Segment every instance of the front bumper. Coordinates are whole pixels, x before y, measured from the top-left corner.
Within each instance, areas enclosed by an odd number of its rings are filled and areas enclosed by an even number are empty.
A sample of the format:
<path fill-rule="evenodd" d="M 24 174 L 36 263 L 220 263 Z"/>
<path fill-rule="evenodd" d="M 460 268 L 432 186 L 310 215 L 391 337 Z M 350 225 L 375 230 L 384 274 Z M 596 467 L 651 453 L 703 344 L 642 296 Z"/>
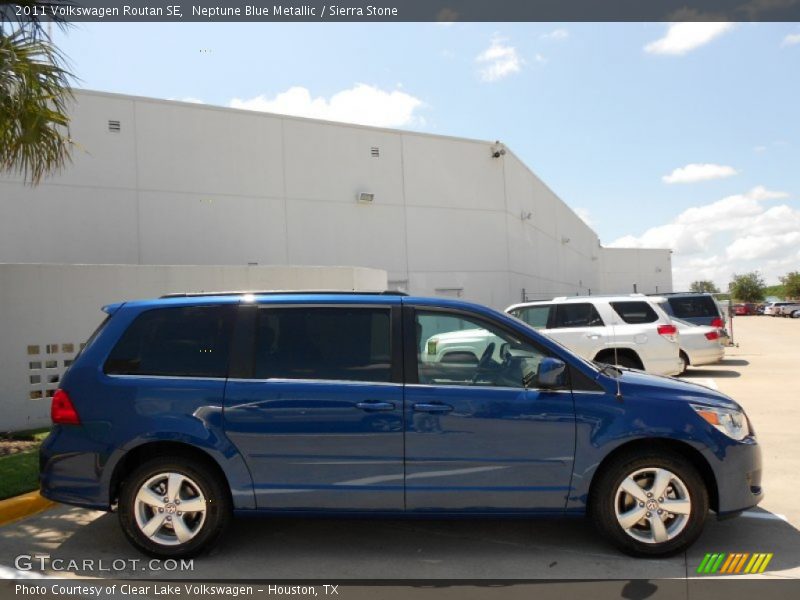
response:
<path fill-rule="evenodd" d="M 762 459 L 760 447 L 754 438 L 748 438 L 742 442 L 733 444 L 726 448 L 724 461 L 716 461 L 715 471 L 718 495 L 718 503 L 717 512 L 718 518 L 725 518 L 753 507 L 760 503 L 764 495 L 761 485 L 762 471 Z"/>

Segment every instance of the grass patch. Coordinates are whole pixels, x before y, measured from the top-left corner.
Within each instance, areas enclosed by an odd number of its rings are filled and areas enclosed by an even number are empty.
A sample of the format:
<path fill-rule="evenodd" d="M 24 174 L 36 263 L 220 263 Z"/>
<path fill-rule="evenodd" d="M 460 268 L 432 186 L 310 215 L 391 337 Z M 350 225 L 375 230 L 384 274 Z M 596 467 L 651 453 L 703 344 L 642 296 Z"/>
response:
<path fill-rule="evenodd" d="M 0 500 L 38 489 L 39 484 L 38 479 L 38 450 L 33 450 L 7 456 L 0 457 Z"/>
<path fill-rule="evenodd" d="M 5 440 L 30 441 L 35 441 L 39 442 L 43 441 L 50 431 L 50 427 L 6 433 L 0 433 L 0 441 Z"/>

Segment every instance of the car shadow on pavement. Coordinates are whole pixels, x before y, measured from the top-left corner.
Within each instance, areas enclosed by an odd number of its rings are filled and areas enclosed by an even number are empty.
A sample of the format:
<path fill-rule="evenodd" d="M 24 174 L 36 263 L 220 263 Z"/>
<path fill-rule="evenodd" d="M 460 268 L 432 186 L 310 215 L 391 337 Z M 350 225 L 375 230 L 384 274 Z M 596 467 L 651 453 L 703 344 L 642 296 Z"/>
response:
<path fill-rule="evenodd" d="M 725 358 L 719 362 L 720 365 L 729 366 L 746 366 L 750 364 L 749 360 L 737 358 Z"/>
<path fill-rule="evenodd" d="M 711 369 L 700 367 L 695 368 L 693 367 L 686 371 L 682 376 L 684 378 L 736 378 L 741 377 L 741 372 L 734 370 L 727 370 Z"/>
<path fill-rule="evenodd" d="M 664 559 L 630 559 L 603 542 L 587 519 L 524 520 L 474 519 L 451 520 L 291 518 L 237 518 L 218 546 L 208 554 L 194 559 L 191 570 L 167 570 L 156 567 L 128 544 L 119 528 L 116 516 L 63 507 L 0 530 L 0 549 L 4 564 L 12 567 L 13 557 L 24 553 L 48 554 L 53 558 L 78 561 L 79 568 L 86 559 L 107 565 L 125 563 L 123 570 L 78 569 L 69 574 L 109 578 L 157 577 L 167 579 L 195 578 L 216 579 L 252 578 L 341 579 L 575 579 L 682 578 L 693 574 L 707 552 L 773 552 L 766 574 L 800 577 L 800 532 L 788 522 L 766 511 L 752 510 L 747 516 L 720 522 L 710 513 L 705 532 L 686 554 Z"/>

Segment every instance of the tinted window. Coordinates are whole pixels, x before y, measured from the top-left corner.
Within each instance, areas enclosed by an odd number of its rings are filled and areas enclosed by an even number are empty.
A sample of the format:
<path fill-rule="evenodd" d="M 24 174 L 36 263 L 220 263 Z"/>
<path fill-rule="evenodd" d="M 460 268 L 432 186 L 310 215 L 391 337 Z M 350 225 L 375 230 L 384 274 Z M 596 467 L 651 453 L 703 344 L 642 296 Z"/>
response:
<path fill-rule="evenodd" d="M 235 307 L 186 307 L 157 309 L 144 312 L 135 319 L 113 349 L 105 365 L 105 372 L 109 374 L 177 376 L 212 377 L 225 377 L 227 373 L 228 353 Z"/>
<path fill-rule="evenodd" d="M 711 317 L 719 317 L 716 303 L 711 296 L 687 296 L 685 297 L 672 297 L 668 298 L 672 314 L 680 318 Z"/>
<path fill-rule="evenodd" d="M 390 310 L 381 308 L 263 308 L 258 311 L 255 350 L 255 377 L 259 379 L 279 378 L 288 379 L 347 380 L 354 381 L 387 382 L 391 380 L 391 347 Z"/>
<path fill-rule="evenodd" d="M 537 305 L 514 310 L 512 314 L 534 328 L 539 329 L 547 328 L 551 305 Z"/>
<path fill-rule="evenodd" d="M 540 361 L 545 355 L 542 351 L 508 333 L 485 322 L 447 313 L 418 311 L 416 315 L 416 328 L 419 344 L 417 349 L 418 363 L 418 380 L 420 384 L 433 385 L 486 386 L 523 388 L 526 381 L 530 387 L 536 387 L 536 377 Z"/>
<path fill-rule="evenodd" d="M 556 305 L 556 311 L 555 328 L 565 328 L 586 327 L 603 326 L 603 322 L 595 307 L 590 303 L 567 303 Z"/>
<path fill-rule="evenodd" d="M 625 301 L 621 302 L 610 302 L 612 307 L 622 319 L 625 322 L 631 324 L 639 324 L 655 322 L 659 318 L 657 314 L 647 302 L 639 301 Z"/>

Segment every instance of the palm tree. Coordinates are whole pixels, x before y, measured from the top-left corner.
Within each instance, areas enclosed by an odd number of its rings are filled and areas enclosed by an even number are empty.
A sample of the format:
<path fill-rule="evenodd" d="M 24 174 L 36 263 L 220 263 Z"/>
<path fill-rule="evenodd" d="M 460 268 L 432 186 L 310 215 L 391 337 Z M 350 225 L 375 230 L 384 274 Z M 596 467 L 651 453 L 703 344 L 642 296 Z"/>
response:
<path fill-rule="evenodd" d="M 72 98 L 70 83 L 72 77 L 65 58 L 52 43 L 40 17 L 16 17 L 16 6 L 48 11 L 54 0 L 0 0 L 0 170 L 21 174 L 25 181 L 34 185 L 39 183 L 45 175 L 58 171 L 69 161 L 72 144 L 69 133 L 68 106 Z M 61 28 L 65 26 L 64 21 L 56 21 Z"/>

